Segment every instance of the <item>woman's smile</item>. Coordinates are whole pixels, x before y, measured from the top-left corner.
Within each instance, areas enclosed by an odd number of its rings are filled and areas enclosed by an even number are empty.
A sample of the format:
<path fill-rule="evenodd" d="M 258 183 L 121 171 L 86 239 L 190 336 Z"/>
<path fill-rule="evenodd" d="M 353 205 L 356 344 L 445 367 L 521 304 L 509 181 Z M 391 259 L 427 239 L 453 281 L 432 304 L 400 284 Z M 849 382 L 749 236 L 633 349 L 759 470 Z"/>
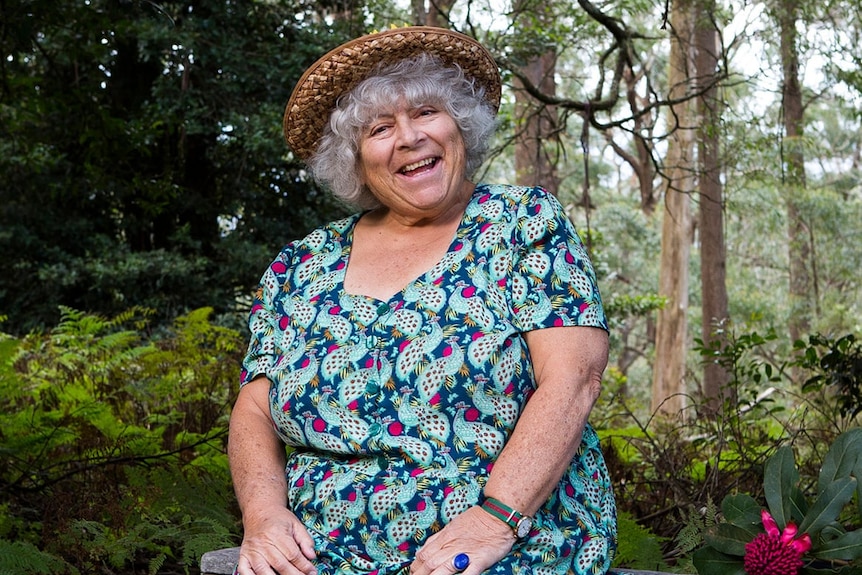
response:
<path fill-rule="evenodd" d="M 401 174 L 410 176 L 427 171 L 435 166 L 438 158 L 428 158 L 414 163 L 409 164 L 400 170 Z"/>
<path fill-rule="evenodd" d="M 399 216 L 422 219 L 433 218 L 448 212 L 455 206 L 461 207 L 469 195 L 464 193 L 473 187 L 466 179 L 466 153 L 464 143 L 458 126 L 449 114 L 433 105 L 413 106 L 399 100 L 392 111 L 385 112 L 369 123 L 360 140 L 360 168 L 363 181 L 384 207 Z"/>

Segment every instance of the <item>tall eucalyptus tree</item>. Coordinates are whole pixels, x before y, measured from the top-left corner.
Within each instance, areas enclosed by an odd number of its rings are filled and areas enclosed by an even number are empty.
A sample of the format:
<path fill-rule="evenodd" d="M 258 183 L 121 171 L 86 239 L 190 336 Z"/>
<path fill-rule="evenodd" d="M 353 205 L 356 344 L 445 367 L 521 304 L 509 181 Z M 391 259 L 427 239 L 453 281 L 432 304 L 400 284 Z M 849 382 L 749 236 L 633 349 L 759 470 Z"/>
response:
<path fill-rule="evenodd" d="M 686 384 L 685 359 L 688 346 L 688 320 L 689 258 L 691 247 L 692 221 L 691 196 L 696 188 L 695 127 L 695 102 L 690 96 L 692 90 L 691 71 L 695 70 L 694 40 L 697 0 L 676 0 L 670 14 L 671 41 L 668 74 L 669 97 L 673 102 L 667 115 L 668 147 L 664 162 L 665 183 L 659 280 L 659 295 L 667 301 L 658 314 L 656 340 L 656 359 L 653 371 L 652 410 L 668 414 L 680 414 L 686 405 Z"/>
<path fill-rule="evenodd" d="M 515 177 L 518 185 L 541 185 L 554 195 L 558 194 L 559 177 L 557 171 L 559 160 L 553 153 L 559 150 L 559 111 L 554 104 L 541 102 L 531 97 L 525 88 L 525 81 L 551 98 L 556 98 L 556 71 L 557 47 L 550 41 L 546 32 L 554 28 L 554 12 L 552 3 L 533 0 L 517 0 L 513 12 L 513 21 L 529 21 L 527 41 L 521 44 L 528 46 L 520 58 L 519 74 L 513 78 L 514 105 Z"/>
<path fill-rule="evenodd" d="M 782 109 L 785 146 L 782 165 L 782 172 L 787 220 L 789 267 L 789 289 L 791 305 L 788 327 L 792 340 L 800 339 L 809 329 L 812 317 L 811 254 L 810 228 L 800 204 L 802 193 L 806 186 L 804 145 L 802 141 L 804 129 L 804 108 L 800 77 L 800 62 L 797 27 L 799 23 L 801 6 L 799 0 L 780 0 L 771 2 L 770 8 L 780 33 L 780 52 L 782 67 Z"/>
<path fill-rule="evenodd" d="M 721 176 L 721 112 L 724 104 L 718 97 L 719 93 L 714 78 L 721 60 L 719 36 L 720 27 L 717 19 L 721 17 L 715 0 L 698 0 L 696 7 L 694 39 L 698 118 L 697 145 L 698 167 L 698 228 L 700 240 L 701 296 L 701 339 L 706 349 L 721 350 L 726 344 L 726 333 L 729 310 L 726 275 L 727 253 L 724 230 L 724 197 Z M 733 400 L 732 391 L 728 386 L 730 375 L 726 366 L 715 356 L 705 362 L 701 389 L 712 413 L 716 413 L 724 399 Z"/>
<path fill-rule="evenodd" d="M 696 79 L 696 25 L 699 6 L 696 2 L 675 2 L 671 19 L 672 39 L 669 88 L 663 97 L 656 89 L 664 80 L 643 52 L 653 51 L 663 35 L 646 36 L 620 15 L 636 20 L 637 6 L 598 6 L 588 0 L 578 0 L 582 9 L 580 27 L 573 26 L 567 33 L 590 33 L 590 42 L 574 40 L 564 32 L 556 38 L 585 49 L 574 57 L 581 78 L 593 78 L 593 89 L 584 80 L 571 84 L 566 74 L 572 70 L 546 64 L 532 69 L 510 52 L 506 62 L 521 96 L 521 91 L 539 103 L 533 109 L 557 110 L 582 117 L 591 131 L 598 131 L 637 175 L 643 211 L 651 215 L 657 202 L 655 178 L 660 175 L 664 182 L 664 210 L 659 293 L 669 303 L 659 313 L 656 335 L 656 359 L 653 370 L 653 408 L 677 414 L 684 406 L 687 387 L 686 358 L 690 344 L 688 324 L 689 259 L 694 227 L 690 198 L 697 191 L 699 168 L 695 136 L 700 126 L 695 103 L 699 94 L 714 98 L 713 88 L 722 75 L 716 70 L 717 46 L 705 46 L 714 60 L 702 60 L 703 78 Z M 716 252 L 706 252 L 706 265 L 720 269 L 724 266 L 720 190 L 708 189 L 712 210 L 704 209 L 705 227 L 714 234 L 708 240 Z M 539 129 L 536 121 L 529 138 L 544 145 L 521 149 L 524 160 L 516 165 L 528 167 L 518 177 L 541 173 L 545 165 L 556 168 L 558 162 L 546 163 L 541 153 L 558 136 L 550 129 Z M 725 318 L 727 305 L 723 276 L 711 275 L 708 294 L 725 294 L 719 312 L 708 317 Z M 655 136 L 655 119 L 665 110 L 668 136 Z M 588 217 L 591 206 L 588 195 L 589 173 L 584 171 L 585 192 L 580 199 Z M 662 137 L 669 147 L 663 159 L 659 159 L 657 143 Z M 532 37 L 530 26 L 517 32 L 519 37 Z M 554 182 L 553 172 L 547 172 L 539 183 Z M 615 130 L 625 135 L 630 141 L 619 141 L 612 135 Z M 556 69 L 558 81 L 542 87 Z M 580 131 L 581 140 L 589 142 L 589 131 Z M 719 147 L 716 141 L 711 141 L 710 155 Z M 533 6 L 533 21 L 542 21 Z M 703 35 L 714 41 L 709 32 L 715 33 L 714 26 Z M 527 9 L 533 5 L 522 1 L 517 5 Z M 704 7 L 705 22 L 712 23 Z M 577 136 L 569 132 L 569 142 Z M 558 55 L 565 46 L 557 45 Z M 560 123 L 560 136 L 566 125 Z M 713 133 L 705 128 L 700 134 Z M 530 73 L 539 68 L 540 75 Z M 707 157 L 705 147 L 700 156 Z"/>

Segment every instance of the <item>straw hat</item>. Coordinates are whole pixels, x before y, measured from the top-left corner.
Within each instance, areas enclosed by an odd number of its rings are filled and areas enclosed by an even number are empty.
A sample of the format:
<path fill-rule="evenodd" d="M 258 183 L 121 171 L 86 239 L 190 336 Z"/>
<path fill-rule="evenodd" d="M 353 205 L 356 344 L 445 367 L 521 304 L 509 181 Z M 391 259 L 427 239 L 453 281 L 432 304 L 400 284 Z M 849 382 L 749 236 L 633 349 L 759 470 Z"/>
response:
<path fill-rule="evenodd" d="M 329 52 L 308 68 L 300 79 L 289 100 L 284 114 L 283 131 L 288 144 L 299 158 L 306 160 L 313 154 L 338 98 L 352 89 L 373 72 L 378 64 L 398 61 L 425 52 L 438 56 L 445 62 L 458 64 L 467 76 L 472 78 L 485 88 L 485 98 L 495 111 L 499 108 L 501 88 L 500 74 L 494 59 L 487 50 L 474 39 L 457 32 L 436 27 L 417 26 L 392 29 L 354 39 Z"/>

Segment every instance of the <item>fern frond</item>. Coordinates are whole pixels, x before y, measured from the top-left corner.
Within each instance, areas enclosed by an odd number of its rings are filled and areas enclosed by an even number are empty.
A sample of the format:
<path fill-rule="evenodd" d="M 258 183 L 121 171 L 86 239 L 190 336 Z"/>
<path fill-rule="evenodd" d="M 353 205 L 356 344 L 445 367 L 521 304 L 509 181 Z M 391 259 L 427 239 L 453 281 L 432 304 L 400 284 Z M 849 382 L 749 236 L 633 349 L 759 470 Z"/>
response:
<path fill-rule="evenodd" d="M 159 571 L 164 564 L 167 557 L 166 553 L 161 553 L 149 560 L 149 564 L 148 571 L 149 575 L 157 575 Z"/>
<path fill-rule="evenodd" d="M 0 574 L 18 574 L 25 573 L 33 575 L 57 575 L 69 573 L 77 575 L 79 571 L 61 559 L 49 553 L 40 550 L 30 543 L 0 539 Z"/>

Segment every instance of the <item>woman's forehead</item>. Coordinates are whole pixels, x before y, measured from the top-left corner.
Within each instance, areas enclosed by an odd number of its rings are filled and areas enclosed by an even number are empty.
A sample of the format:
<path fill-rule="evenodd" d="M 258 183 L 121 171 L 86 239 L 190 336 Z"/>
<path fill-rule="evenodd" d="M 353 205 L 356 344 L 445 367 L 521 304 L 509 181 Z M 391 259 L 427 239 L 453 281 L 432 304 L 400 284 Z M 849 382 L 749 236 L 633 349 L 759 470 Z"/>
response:
<path fill-rule="evenodd" d="M 366 103 L 363 115 L 366 122 L 370 122 L 381 117 L 392 116 L 398 112 L 415 110 L 426 106 L 439 105 L 438 99 L 422 94 L 415 94 L 412 97 L 404 94 L 392 93 L 374 103 Z"/>

